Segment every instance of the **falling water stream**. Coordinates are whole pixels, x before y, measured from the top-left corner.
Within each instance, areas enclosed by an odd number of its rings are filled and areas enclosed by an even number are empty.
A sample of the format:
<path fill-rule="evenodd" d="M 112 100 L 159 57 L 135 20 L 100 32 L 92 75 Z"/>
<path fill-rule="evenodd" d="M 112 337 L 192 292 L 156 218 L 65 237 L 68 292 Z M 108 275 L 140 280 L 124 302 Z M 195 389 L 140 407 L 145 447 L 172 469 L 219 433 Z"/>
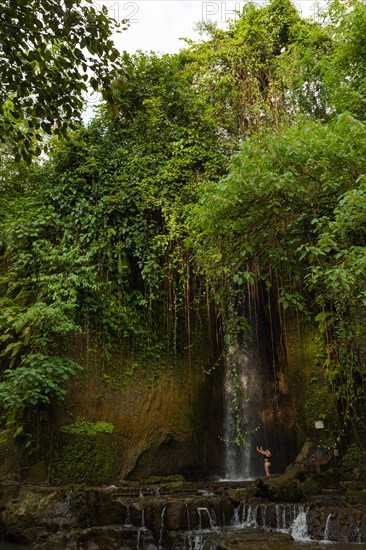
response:
<path fill-rule="evenodd" d="M 263 474 L 263 460 L 256 451 L 256 445 L 268 446 L 264 425 L 263 418 L 269 419 L 268 407 L 272 408 L 271 400 L 266 394 L 266 385 L 262 375 L 265 370 L 262 364 L 262 359 L 256 351 L 254 343 L 248 340 L 235 350 L 233 346 L 229 351 L 225 373 L 224 386 L 224 432 L 225 454 L 225 480 L 250 480 Z"/>
<path fill-rule="evenodd" d="M 234 508 L 228 524 L 222 523 L 221 512 L 217 517 L 212 505 L 196 507 L 196 516 L 192 507 L 190 512 L 187 504 L 182 507 L 183 513 L 187 518 L 187 527 L 185 531 L 171 531 L 167 529 L 168 511 L 168 502 L 161 509 L 158 541 L 154 543 L 149 530 L 146 524 L 144 507 L 140 508 L 140 518 L 136 525 L 131 521 L 130 508 L 126 514 L 127 521 L 121 517 L 121 523 L 127 531 L 129 537 L 120 539 L 122 546 L 117 545 L 115 540 L 112 547 L 121 550 L 131 549 L 131 534 L 136 537 L 134 547 L 138 550 L 214 550 L 218 547 L 226 547 L 226 540 L 230 548 L 230 540 L 234 546 L 240 541 L 240 550 L 300 550 L 356 550 L 366 547 L 365 543 L 337 543 L 329 540 L 331 516 L 329 514 L 324 530 L 323 540 L 319 541 L 311 540 L 308 531 L 308 521 L 309 505 L 303 504 L 276 504 L 274 517 L 272 504 L 272 513 L 266 504 L 238 506 Z M 13 544 L 0 541 L 0 550 L 31 550 L 31 546 Z M 85 550 L 90 546 L 78 545 L 74 542 L 67 543 L 59 550 Z M 361 530 L 358 537 L 349 540 L 361 540 Z M 195 519 L 193 526 L 191 513 Z M 102 550 L 111 550 L 107 546 Z M 93 548 L 100 548 L 97 544 Z M 357 535 L 356 530 L 352 535 Z M 290 534 L 293 540 L 288 537 Z"/>
<path fill-rule="evenodd" d="M 228 480 L 250 479 L 253 477 L 252 466 L 253 462 L 251 457 L 252 453 L 250 442 L 244 446 L 237 440 L 238 430 L 246 432 L 250 430 L 252 422 L 251 413 L 247 398 L 248 386 L 252 384 L 247 373 L 247 369 L 243 368 L 243 364 L 248 362 L 247 357 L 242 353 L 240 365 L 236 358 L 235 350 L 231 349 L 228 358 L 228 367 L 225 372 L 224 389 L 225 387 L 224 404 L 224 431 L 225 453 L 225 478 Z M 237 416 L 239 410 L 241 418 L 245 418 L 245 425 Z M 238 390 L 240 384 L 242 391 Z"/>
<path fill-rule="evenodd" d="M 240 546 L 242 550 L 309 550 L 356 550 L 366 547 L 365 543 L 338 543 L 330 541 L 332 516 L 328 514 L 322 541 L 314 541 L 308 536 L 307 509 L 304 505 L 277 504 L 275 510 L 275 521 L 271 528 L 265 505 L 252 506 L 248 505 L 234 510 L 232 518 L 226 508 L 217 517 L 212 506 L 206 507 L 201 498 L 214 496 L 214 493 L 201 488 L 197 493 L 201 501 L 195 512 L 189 510 L 188 503 L 182 508 L 187 521 L 185 531 L 175 532 L 176 538 L 174 543 L 170 542 L 171 533 L 168 527 L 169 509 L 166 503 L 162 506 L 155 544 L 148 528 L 143 503 L 144 493 L 140 489 L 139 498 L 140 518 L 136 525 L 129 504 L 122 502 L 124 508 L 121 520 L 122 529 L 127 529 L 129 535 L 136 533 L 134 548 L 138 550 L 213 550 L 217 548 L 215 540 L 222 537 L 235 538 L 237 534 L 253 529 L 263 533 L 278 532 L 284 533 L 284 539 L 267 537 L 262 539 L 242 541 Z M 272 412 L 274 403 L 263 376 L 267 359 L 257 352 L 256 344 L 249 340 L 230 352 L 227 365 L 225 383 L 224 439 L 225 443 L 225 481 L 250 480 L 263 474 L 263 459 L 256 451 L 256 445 L 270 446 L 266 436 L 273 437 L 274 431 L 274 422 Z M 0 550 L 31 550 L 32 546 L 12 544 L 0 541 Z M 66 518 L 69 511 L 69 496 L 65 502 Z M 157 499 L 161 498 L 157 487 L 152 496 Z M 238 431 L 244 436 L 245 444 L 238 439 Z M 347 540 L 361 540 L 361 532 L 358 528 L 359 538 L 351 537 Z M 66 520 L 60 524 L 60 531 L 66 526 Z M 66 545 L 62 550 L 71 550 L 71 545 Z M 286 539 L 286 535 L 291 535 L 294 540 Z M 120 550 L 128 546 L 121 546 Z"/>

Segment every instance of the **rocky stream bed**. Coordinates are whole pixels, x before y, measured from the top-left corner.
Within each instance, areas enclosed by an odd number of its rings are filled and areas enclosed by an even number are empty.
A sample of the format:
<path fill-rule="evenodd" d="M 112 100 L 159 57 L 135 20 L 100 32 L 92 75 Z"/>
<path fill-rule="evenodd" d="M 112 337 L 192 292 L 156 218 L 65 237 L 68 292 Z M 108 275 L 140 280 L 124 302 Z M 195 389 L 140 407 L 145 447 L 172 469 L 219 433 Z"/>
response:
<path fill-rule="evenodd" d="M 0 483 L 0 538 L 5 541 L 26 545 L 41 550 L 214 550 L 237 550 L 249 548 L 270 548 L 287 549 L 289 541 L 297 540 L 338 542 L 343 544 L 354 543 L 366 548 L 366 484 L 355 482 L 344 483 L 341 490 L 329 489 L 313 490 L 304 491 L 304 485 L 297 478 L 274 476 L 268 480 L 263 478 L 248 482 L 229 482 L 193 483 L 178 479 L 148 480 L 144 483 L 130 482 L 107 486 L 68 485 L 61 486 L 37 485 L 10 480 Z"/>

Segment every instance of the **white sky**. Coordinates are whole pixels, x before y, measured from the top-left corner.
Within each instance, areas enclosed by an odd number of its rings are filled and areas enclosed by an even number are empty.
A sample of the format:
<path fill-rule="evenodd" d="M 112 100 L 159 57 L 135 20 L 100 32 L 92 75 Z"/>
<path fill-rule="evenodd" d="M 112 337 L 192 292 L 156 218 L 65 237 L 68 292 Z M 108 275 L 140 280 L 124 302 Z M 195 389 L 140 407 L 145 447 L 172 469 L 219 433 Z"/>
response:
<path fill-rule="evenodd" d="M 107 6 L 108 14 L 118 20 L 129 19 L 130 23 L 129 29 L 116 36 L 116 46 L 131 53 L 138 50 L 147 51 L 154 51 L 164 53 L 173 53 L 184 47 L 185 43 L 179 39 L 183 37 L 198 39 L 198 35 L 193 29 L 195 23 L 199 21 L 207 21 L 216 22 L 223 27 L 228 19 L 239 16 L 235 13 L 241 10 L 245 0 L 147 0 L 94 0 L 94 6 Z M 315 10 L 315 0 L 295 0 L 294 3 L 305 17 L 312 15 Z M 264 0 L 258 0 L 258 4 L 263 4 Z"/>
<path fill-rule="evenodd" d="M 104 6 L 108 8 L 108 15 L 120 22 L 125 19 L 129 19 L 130 25 L 128 29 L 115 36 L 115 44 L 118 49 L 133 53 L 139 50 L 146 52 L 153 51 L 161 53 L 175 53 L 187 45 L 180 38 L 200 39 L 199 34 L 194 31 L 194 26 L 197 22 L 204 21 L 216 22 L 220 27 L 225 27 L 228 20 L 237 17 L 246 0 L 93 0 L 93 5 L 98 8 Z M 305 17 L 316 16 L 316 0 L 294 0 L 294 3 L 301 14 Z M 100 95 L 92 92 L 85 97 L 88 105 L 83 118 L 87 121 L 92 116 L 93 108 L 100 100 Z M 263 5 L 267 0 L 257 0 L 258 5 Z"/>

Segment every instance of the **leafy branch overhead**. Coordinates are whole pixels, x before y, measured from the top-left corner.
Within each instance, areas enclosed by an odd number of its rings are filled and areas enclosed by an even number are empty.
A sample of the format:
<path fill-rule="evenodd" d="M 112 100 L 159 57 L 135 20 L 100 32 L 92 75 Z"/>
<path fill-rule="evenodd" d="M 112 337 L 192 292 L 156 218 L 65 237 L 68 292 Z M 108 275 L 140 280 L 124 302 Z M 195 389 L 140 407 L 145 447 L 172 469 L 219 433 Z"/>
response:
<path fill-rule="evenodd" d="M 117 69 L 119 54 L 114 45 L 111 34 L 122 26 L 109 17 L 106 8 L 98 6 L 90 0 L 66 0 L 62 3 L 57 0 L 3 0 L 0 13 L 0 140 L 7 143 L 12 142 L 15 149 L 21 152 L 25 160 L 30 160 L 32 154 L 40 154 L 39 142 L 43 133 L 50 134 L 65 133 L 67 128 L 79 120 L 84 104 L 83 96 L 90 88 L 103 91 L 107 97 L 113 73 Z"/>

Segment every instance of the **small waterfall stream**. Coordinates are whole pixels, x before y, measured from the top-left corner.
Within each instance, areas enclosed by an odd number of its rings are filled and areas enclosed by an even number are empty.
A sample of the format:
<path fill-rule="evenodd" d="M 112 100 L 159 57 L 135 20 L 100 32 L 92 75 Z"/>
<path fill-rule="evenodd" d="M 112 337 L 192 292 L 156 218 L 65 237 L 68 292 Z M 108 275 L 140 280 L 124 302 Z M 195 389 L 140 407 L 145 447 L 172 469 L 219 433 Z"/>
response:
<path fill-rule="evenodd" d="M 305 505 L 293 504 L 278 504 L 275 506 L 276 518 L 276 524 L 270 528 L 290 534 L 296 540 L 309 540 L 308 536 L 307 515 L 307 508 Z M 250 505 L 244 505 L 242 510 L 241 519 L 239 513 L 239 509 L 234 512 L 233 525 L 242 528 L 249 527 L 267 529 L 267 507 L 264 503 L 256 506 Z"/>
<path fill-rule="evenodd" d="M 330 525 L 332 517 L 332 514 L 328 514 L 324 531 L 324 541 L 329 541 L 330 539 L 329 540 Z"/>
<path fill-rule="evenodd" d="M 281 504 L 273 505 L 260 504 L 239 506 L 233 509 L 230 527 L 220 526 L 210 520 L 210 526 L 202 527 L 202 521 L 203 515 L 209 518 L 211 514 L 207 508 L 197 508 L 199 519 L 197 527 L 186 532 L 182 546 L 177 546 L 175 550 L 201 550 L 206 549 L 213 550 L 217 548 L 213 538 L 211 543 L 207 544 L 208 537 L 215 533 L 220 537 L 220 532 L 232 533 L 235 539 L 235 534 L 250 529 L 269 533 L 278 532 L 291 535 L 293 542 L 289 538 L 287 543 L 282 540 L 281 548 L 286 549 L 296 548 L 292 544 L 297 544 L 296 549 L 305 548 L 307 544 L 310 550 L 318 543 L 308 535 L 308 506 L 303 504 Z M 328 515 L 323 542 L 331 543 L 326 537 L 326 532 L 329 526 L 330 517 Z M 265 548 L 276 550 L 276 542 L 269 543 Z M 350 547 L 346 544 L 340 544 L 340 550 Z M 255 541 L 244 547 L 248 548 L 252 543 L 254 549 Z M 357 542 L 361 542 L 361 538 L 357 538 Z"/>
<path fill-rule="evenodd" d="M 161 550 L 162 548 L 163 536 L 165 525 L 164 526 L 164 521 L 167 509 L 165 505 L 162 509 L 161 516 L 161 521 L 159 539 L 159 544 L 158 549 Z"/>
<path fill-rule="evenodd" d="M 130 506 L 127 504 L 124 505 L 126 510 L 125 516 L 125 520 L 124 525 L 128 527 L 131 526 L 132 526 L 130 511 Z"/>
<path fill-rule="evenodd" d="M 318 501 L 303 503 L 289 503 L 259 502 L 255 504 L 240 503 L 230 495 L 234 484 L 229 484 L 226 493 L 221 482 L 216 482 L 210 491 L 200 487 L 194 492 L 156 495 L 156 488 L 148 488 L 143 492 L 124 492 L 115 487 L 112 491 L 100 490 L 100 498 L 96 498 L 97 492 L 93 493 L 92 507 L 87 515 L 82 516 L 83 526 L 77 526 L 72 518 L 59 531 L 59 550 L 80 550 L 110 548 L 121 550 L 206 550 L 228 547 L 239 547 L 248 550 L 255 548 L 258 540 L 258 547 L 275 550 L 280 546 L 282 550 L 318 550 L 319 541 L 327 543 L 327 550 L 349 550 L 348 543 L 365 543 L 363 517 L 357 509 L 352 517 L 347 507 L 340 508 L 340 513 L 331 499 L 325 508 Z M 106 520 L 107 501 L 110 506 L 112 520 L 110 524 L 101 522 L 94 509 Z M 65 507 L 70 514 L 72 508 L 68 499 Z M 341 543 L 338 547 L 334 540 L 347 540 L 346 544 Z M 319 518 L 325 524 L 319 529 Z"/>

